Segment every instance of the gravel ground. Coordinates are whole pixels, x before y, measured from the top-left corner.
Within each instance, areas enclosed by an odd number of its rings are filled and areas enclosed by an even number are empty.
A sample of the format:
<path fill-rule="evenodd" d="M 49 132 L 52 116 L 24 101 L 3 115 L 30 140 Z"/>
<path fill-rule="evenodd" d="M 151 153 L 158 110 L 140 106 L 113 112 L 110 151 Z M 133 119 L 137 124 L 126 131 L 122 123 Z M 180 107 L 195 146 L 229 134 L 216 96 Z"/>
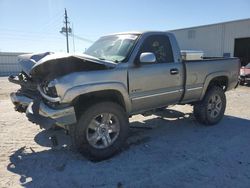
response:
<path fill-rule="evenodd" d="M 106 187 L 110 188 L 115 187 L 123 188 L 132 187 L 216 187 L 250 187 L 250 151 L 249 147 L 250 139 L 250 87 L 241 87 L 227 93 L 227 108 L 225 117 L 217 126 L 205 127 L 197 123 L 192 116 L 192 109 L 189 105 L 181 106 L 175 106 L 162 112 L 146 117 L 139 115 L 130 119 L 131 124 L 130 135 L 125 148 L 121 153 L 108 160 L 96 163 L 87 160 L 80 155 L 69 150 L 69 138 L 62 130 L 56 131 L 46 131 L 31 123 L 26 119 L 25 115 L 15 112 L 8 96 L 10 92 L 17 89 L 15 85 L 8 83 L 6 78 L 0 78 L 0 187 Z M 53 148 L 49 137 L 57 135 L 59 145 Z"/>

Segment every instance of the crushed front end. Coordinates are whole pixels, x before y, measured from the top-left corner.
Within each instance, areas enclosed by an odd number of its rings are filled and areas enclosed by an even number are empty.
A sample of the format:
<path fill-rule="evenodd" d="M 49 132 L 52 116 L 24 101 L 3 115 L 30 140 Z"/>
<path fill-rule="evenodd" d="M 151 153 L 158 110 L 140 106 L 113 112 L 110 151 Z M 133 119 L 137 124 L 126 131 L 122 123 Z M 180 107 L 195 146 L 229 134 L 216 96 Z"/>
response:
<path fill-rule="evenodd" d="M 102 70 L 116 67 L 114 63 L 103 61 L 88 55 L 81 55 L 59 54 L 47 52 L 42 54 L 27 54 L 19 57 L 19 63 L 22 68 L 22 72 L 17 76 L 10 76 L 8 81 L 22 86 L 19 90 L 10 94 L 11 99 L 17 111 L 21 112 L 25 112 L 29 120 L 47 129 L 55 125 L 65 128 L 69 125 L 76 123 L 76 116 L 74 106 L 69 102 L 63 102 L 62 98 L 65 95 L 65 91 L 59 91 L 58 85 L 64 86 L 64 81 L 58 84 L 58 79 L 66 75 L 73 74 L 76 72 L 83 72 L 94 70 Z"/>
<path fill-rule="evenodd" d="M 52 84 L 50 82 L 43 80 L 35 78 L 29 75 L 29 72 L 35 64 L 37 60 L 38 61 L 49 54 L 44 54 L 32 56 L 25 56 L 28 58 L 23 58 L 19 62 L 23 69 L 23 71 L 16 76 L 9 76 L 9 81 L 22 87 L 19 90 L 10 94 L 10 97 L 16 111 L 23 113 L 26 113 L 26 115 L 30 121 L 39 125 L 43 128 L 48 129 L 55 125 L 60 126 L 66 128 L 67 125 L 74 124 L 76 121 L 74 107 L 69 105 L 61 104 L 60 101 L 60 97 L 56 96 L 57 95 L 56 90 L 54 86 L 49 87 L 48 84 Z M 32 58 L 32 57 L 36 57 L 36 61 Z"/>
<path fill-rule="evenodd" d="M 39 125 L 43 128 L 48 129 L 55 125 L 57 125 L 66 128 L 66 126 L 72 124 L 76 122 L 76 118 L 74 108 L 73 106 L 60 105 L 60 97 L 51 97 L 46 95 L 41 88 L 40 85 L 34 82 L 23 72 L 16 76 L 10 76 L 9 81 L 16 84 L 18 84 L 22 87 L 16 92 L 11 93 L 10 95 L 12 102 L 15 106 L 15 110 L 19 112 L 25 112 L 27 117 L 30 121 Z"/>

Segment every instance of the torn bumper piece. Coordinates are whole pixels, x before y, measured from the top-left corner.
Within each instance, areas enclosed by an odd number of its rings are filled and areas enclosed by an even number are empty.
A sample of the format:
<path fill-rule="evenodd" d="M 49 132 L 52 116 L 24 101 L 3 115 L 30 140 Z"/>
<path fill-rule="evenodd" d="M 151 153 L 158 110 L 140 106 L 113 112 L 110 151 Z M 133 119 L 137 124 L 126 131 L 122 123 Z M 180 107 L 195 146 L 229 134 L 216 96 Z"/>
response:
<path fill-rule="evenodd" d="M 64 126 L 76 123 L 76 117 L 74 107 L 70 106 L 65 108 L 55 109 L 52 108 L 47 105 L 40 99 L 32 99 L 25 96 L 21 96 L 16 94 L 17 93 L 11 93 L 10 97 L 12 101 L 15 106 L 22 106 L 25 110 L 26 108 L 26 115 L 30 121 L 37 124 L 46 129 L 48 129 L 54 125 L 55 124 L 59 125 L 60 126 Z"/>
<path fill-rule="evenodd" d="M 18 106 L 19 107 L 23 107 L 21 108 L 26 109 L 31 102 L 33 102 L 33 99 L 30 98 L 23 95 L 20 95 L 16 93 L 11 93 L 10 96 L 12 102 L 15 106 L 17 111 Z"/>

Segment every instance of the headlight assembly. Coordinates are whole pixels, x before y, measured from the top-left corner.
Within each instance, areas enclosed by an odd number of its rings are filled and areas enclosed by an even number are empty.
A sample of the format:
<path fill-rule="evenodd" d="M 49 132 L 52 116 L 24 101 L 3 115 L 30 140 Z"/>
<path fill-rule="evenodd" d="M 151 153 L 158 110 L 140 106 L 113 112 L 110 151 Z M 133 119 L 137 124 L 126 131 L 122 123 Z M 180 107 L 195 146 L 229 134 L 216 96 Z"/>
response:
<path fill-rule="evenodd" d="M 44 93 L 48 95 L 49 96 L 54 97 L 58 97 L 57 90 L 56 92 L 56 87 L 57 81 L 55 80 L 51 80 L 53 81 L 47 82 L 44 83 L 42 88 L 43 88 Z"/>

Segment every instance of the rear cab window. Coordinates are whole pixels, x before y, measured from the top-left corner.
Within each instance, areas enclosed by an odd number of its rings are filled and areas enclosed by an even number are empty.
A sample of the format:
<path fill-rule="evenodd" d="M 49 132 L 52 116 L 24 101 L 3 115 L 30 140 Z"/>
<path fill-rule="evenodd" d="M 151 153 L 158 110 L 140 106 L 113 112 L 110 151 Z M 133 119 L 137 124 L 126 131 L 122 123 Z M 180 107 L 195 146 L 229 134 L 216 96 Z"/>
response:
<path fill-rule="evenodd" d="M 139 52 L 139 56 L 142 53 L 146 52 L 150 52 L 155 54 L 156 58 L 156 63 L 169 63 L 174 62 L 173 54 L 171 44 L 169 40 L 168 36 L 164 35 L 154 35 L 147 37 L 143 43 Z"/>

